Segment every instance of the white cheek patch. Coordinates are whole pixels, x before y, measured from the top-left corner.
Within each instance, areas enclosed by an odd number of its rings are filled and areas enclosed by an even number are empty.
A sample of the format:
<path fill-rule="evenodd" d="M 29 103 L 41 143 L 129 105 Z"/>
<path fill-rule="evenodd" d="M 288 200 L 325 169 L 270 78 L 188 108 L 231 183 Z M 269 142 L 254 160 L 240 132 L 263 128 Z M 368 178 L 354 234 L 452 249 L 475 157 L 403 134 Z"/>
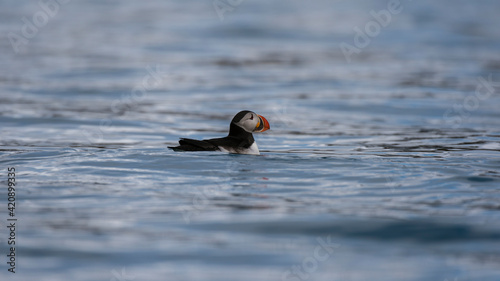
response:
<path fill-rule="evenodd" d="M 252 133 L 256 125 L 256 124 L 255 120 L 252 120 L 248 119 L 243 122 L 238 123 L 238 125 L 242 128 L 247 132 Z"/>

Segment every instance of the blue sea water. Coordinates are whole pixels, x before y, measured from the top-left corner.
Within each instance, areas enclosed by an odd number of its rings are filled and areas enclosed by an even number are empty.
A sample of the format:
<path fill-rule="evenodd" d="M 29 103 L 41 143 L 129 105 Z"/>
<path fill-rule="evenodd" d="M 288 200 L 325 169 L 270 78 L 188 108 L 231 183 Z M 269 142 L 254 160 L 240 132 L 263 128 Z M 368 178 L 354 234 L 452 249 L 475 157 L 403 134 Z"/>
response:
<path fill-rule="evenodd" d="M 0 1 L 0 251 L 0 280 L 228 280 L 500 280 L 500 32 L 499 1 L 399 1 L 399 13 L 388 13 L 392 1 L 268 1 L 258 0 L 234 1 L 218 14 L 213 1 L 54 1 L 48 11 L 36 1 Z M 208 138 L 224 136 L 235 113 L 246 108 L 268 118 L 272 130 L 254 135 L 261 151 L 261 156 L 236 155 L 213 152 L 179 153 L 167 149 L 181 137 Z M 16 274 L 9 271 L 7 170 L 16 167 Z M 386 22 L 376 23 L 374 14 L 385 16 Z M 341 46 L 356 50 L 346 56 Z"/>

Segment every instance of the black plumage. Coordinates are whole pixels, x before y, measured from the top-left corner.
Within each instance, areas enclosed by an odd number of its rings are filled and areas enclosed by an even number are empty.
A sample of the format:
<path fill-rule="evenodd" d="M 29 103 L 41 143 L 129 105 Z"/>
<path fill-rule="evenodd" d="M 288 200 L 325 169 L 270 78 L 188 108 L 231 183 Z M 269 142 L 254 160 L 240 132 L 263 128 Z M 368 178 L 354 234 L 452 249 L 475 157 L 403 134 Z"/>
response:
<path fill-rule="evenodd" d="M 253 129 L 257 132 L 263 131 L 268 129 L 269 125 L 266 119 L 250 111 L 244 110 L 235 115 L 230 124 L 229 133 L 226 137 L 203 140 L 198 140 L 186 138 L 181 138 L 179 141 L 179 146 L 173 147 L 168 147 L 176 151 L 218 151 L 223 150 L 235 153 L 246 153 L 255 142 L 252 133 L 242 128 L 240 122 L 245 116 L 250 116 L 252 121 L 254 117 L 261 120 L 255 123 L 259 125 L 254 128 Z M 258 154 L 258 147 L 257 152 Z"/>

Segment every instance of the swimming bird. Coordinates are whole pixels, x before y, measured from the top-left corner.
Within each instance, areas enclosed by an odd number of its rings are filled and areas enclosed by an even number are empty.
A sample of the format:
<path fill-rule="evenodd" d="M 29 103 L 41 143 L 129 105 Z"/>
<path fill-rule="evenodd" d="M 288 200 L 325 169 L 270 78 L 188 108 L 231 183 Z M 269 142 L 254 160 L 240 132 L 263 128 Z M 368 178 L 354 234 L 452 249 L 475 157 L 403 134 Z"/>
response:
<path fill-rule="evenodd" d="M 179 141 L 179 146 L 169 148 L 175 151 L 220 151 L 238 154 L 244 154 L 259 155 L 260 153 L 257 145 L 253 137 L 252 133 L 263 132 L 270 129 L 270 125 L 266 118 L 253 112 L 248 110 L 244 110 L 236 114 L 231 121 L 228 136 L 222 138 L 218 138 L 203 140 L 198 140 L 186 138 L 181 138 Z"/>

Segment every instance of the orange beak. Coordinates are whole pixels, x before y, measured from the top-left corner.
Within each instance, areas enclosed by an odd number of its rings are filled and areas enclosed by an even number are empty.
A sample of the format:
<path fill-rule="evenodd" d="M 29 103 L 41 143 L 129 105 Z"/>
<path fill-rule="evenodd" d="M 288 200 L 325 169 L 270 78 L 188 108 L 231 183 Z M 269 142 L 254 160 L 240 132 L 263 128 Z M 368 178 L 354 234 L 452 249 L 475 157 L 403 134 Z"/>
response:
<path fill-rule="evenodd" d="M 254 131 L 257 132 L 263 132 L 270 129 L 270 127 L 269 123 L 266 118 L 260 115 L 258 115 L 259 119 L 259 122 L 258 122 Z"/>

